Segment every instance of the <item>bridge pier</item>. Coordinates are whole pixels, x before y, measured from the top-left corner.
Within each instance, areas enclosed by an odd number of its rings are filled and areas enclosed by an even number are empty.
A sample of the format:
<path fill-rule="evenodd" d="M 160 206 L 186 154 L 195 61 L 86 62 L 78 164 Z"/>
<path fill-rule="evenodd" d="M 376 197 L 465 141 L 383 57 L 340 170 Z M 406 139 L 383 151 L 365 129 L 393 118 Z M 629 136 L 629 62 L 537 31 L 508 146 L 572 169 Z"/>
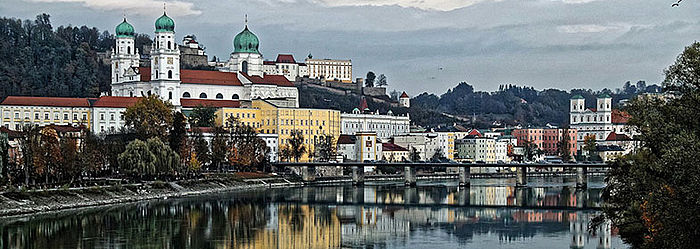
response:
<path fill-rule="evenodd" d="M 466 166 L 464 167 L 459 167 L 459 185 L 462 186 L 470 186 L 470 167 Z"/>
<path fill-rule="evenodd" d="M 523 187 L 527 185 L 527 167 L 517 167 L 516 170 L 516 187 Z"/>
<path fill-rule="evenodd" d="M 352 181 L 353 185 L 363 185 L 364 183 L 364 167 L 356 166 L 352 166 Z"/>
<path fill-rule="evenodd" d="M 416 186 L 416 171 L 415 167 L 407 166 L 404 167 L 404 171 L 405 185 L 408 186 Z"/>
<path fill-rule="evenodd" d="M 586 188 L 587 186 L 587 167 L 579 167 L 577 169 L 576 188 Z"/>
<path fill-rule="evenodd" d="M 302 181 L 306 182 L 310 182 L 315 181 L 316 176 L 315 173 L 315 167 L 313 166 L 303 166 L 302 168 L 301 166 L 301 171 Z"/>

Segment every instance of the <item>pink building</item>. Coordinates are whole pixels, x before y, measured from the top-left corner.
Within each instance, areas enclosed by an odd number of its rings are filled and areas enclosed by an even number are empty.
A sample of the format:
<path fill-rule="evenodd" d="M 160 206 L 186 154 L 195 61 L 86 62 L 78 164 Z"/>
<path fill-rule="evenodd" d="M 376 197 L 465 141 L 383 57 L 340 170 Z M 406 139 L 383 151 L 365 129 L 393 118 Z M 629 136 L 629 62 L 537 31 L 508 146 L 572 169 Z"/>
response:
<path fill-rule="evenodd" d="M 540 149 L 544 151 L 545 155 L 558 155 L 558 143 L 563 139 L 564 133 L 564 129 L 560 128 L 525 128 L 523 129 L 517 129 L 513 130 L 512 134 L 517 140 L 518 146 L 523 146 L 527 140 L 528 141 L 536 145 Z M 570 152 L 573 157 L 576 153 L 577 129 L 568 129 Z"/>

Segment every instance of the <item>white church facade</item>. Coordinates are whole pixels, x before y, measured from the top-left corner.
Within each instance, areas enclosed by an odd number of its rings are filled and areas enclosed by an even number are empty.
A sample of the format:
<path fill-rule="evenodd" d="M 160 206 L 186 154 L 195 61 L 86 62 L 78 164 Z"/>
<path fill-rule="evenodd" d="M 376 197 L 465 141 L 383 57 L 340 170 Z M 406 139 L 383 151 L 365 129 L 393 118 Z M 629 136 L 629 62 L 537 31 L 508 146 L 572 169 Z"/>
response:
<path fill-rule="evenodd" d="M 111 55 L 112 73 L 112 96 L 137 97 L 155 94 L 170 102 L 177 107 L 181 106 L 180 99 L 200 99 L 248 101 L 255 99 L 267 99 L 285 107 L 299 107 L 298 91 L 294 84 L 282 75 L 266 75 L 263 71 L 263 57 L 259 50 L 259 40 L 248 28 L 247 21 L 243 31 L 236 35 L 233 41 L 234 50 L 225 66 L 216 71 L 183 69 L 180 65 L 180 53 L 179 46 L 175 42 L 175 22 L 164 13 L 155 23 L 155 34 L 150 53 L 150 67 L 139 67 L 139 51 L 135 48 L 134 35 L 134 27 L 125 20 L 116 27 L 116 43 Z"/>

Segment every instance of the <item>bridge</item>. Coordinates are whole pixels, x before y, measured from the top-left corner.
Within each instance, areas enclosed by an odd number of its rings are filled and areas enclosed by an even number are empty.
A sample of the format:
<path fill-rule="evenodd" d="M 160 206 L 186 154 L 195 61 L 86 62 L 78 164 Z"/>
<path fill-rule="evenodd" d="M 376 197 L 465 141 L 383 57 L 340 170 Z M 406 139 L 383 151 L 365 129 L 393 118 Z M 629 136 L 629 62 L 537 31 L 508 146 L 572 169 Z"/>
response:
<path fill-rule="evenodd" d="M 380 163 L 346 162 L 342 163 L 322 162 L 298 163 L 279 162 L 273 165 L 279 167 L 286 167 L 299 168 L 301 171 L 302 180 L 306 182 L 311 182 L 315 181 L 315 171 L 316 167 L 331 167 L 352 168 L 352 182 L 356 185 L 362 185 L 364 182 L 364 167 L 392 167 L 404 169 L 404 181 L 407 186 L 416 186 L 416 168 L 422 167 L 443 168 L 458 168 L 459 182 L 460 186 L 469 186 L 471 176 L 470 169 L 474 167 L 479 168 L 491 168 L 495 167 L 516 168 L 516 186 L 522 187 L 527 185 L 527 174 L 528 168 L 571 168 L 576 169 L 576 188 L 587 188 L 587 179 L 588 169 L 595 168 L 605 169 L 611 166 L 603 163 L 589 164 L 576 164 L 572 163 L 552 164 L 535 163 L 531 164 L 524 163 L 512 164 L 496 164 L 474 163 L 435 163 L 427 162 L 413 163 L 409 162 L 395 163 Z"/>

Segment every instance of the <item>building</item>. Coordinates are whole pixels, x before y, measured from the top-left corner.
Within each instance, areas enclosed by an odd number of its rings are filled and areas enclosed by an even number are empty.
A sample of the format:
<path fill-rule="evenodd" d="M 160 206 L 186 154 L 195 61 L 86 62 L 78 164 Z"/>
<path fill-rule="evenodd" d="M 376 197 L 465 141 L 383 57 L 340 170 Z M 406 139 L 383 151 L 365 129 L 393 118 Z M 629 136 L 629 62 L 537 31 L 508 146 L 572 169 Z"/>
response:
<path fill-rule="evenodd" d="M 411 133 L 405 135 L 393 136 L 394 144 L 408 149 L 409 153 L 413 153 L 414 148 L 417 153 L 420 161 L 425 161 L 429 160 L 437 153 L 443 151 L 437 133 Z"/>
<path fill-rule="evenodd" d="M 407 92 L 403 92 L 400 96 L 399 98 L 399 102 L 400 106 L 407 108 L 411 107 L 410 106 L 410 97 L 405 93 Z"/>
<path fill-rule="evenodd" d="M 505 163 L 510 161 L 510 157 L 508 155 L 508 150 L 509 144 L 505 141 L 500 141 L 496 138 L 473 136 L 467 136 L 461 139 L 457 139 L 456 144 L 457 156 L 457 160 L 472 162 L 481 162 L 490 164 L 501 163 Z"/>
<path fill-rule="evenodd" d="M 292 132 L 296 131 L 301 133 L 304 139 L 304 145 L 310 153 L 306 153 L 299 161 L 306 162 L 313 158 L 308 155 L 314 155 L 316 144 L 319 143 L 322 136 L 332 136 L 336 142 L 340 134 L 340 112 L 336 110 L 325 109 L 295 108 L 286 107 L 277 105 L 269 100 L 253 100 L 251 108 L 227 107 L 222 107 L 217 112 L 217 125 L 226 125 L 226 120 L 231 117 L 237 118 L 242 124 L 250 126 L 254 128 L 261 134 L 277 134 L 277 139 L 278 151 L 288 145 Z"/>
<path fill-rule="evenodd" d="M 0 104 L 0 125 L 13 130 L 21 130 L 24 126 L 29 125 L 45 126 L 52 125 L 91 126 L 92 109 L 88 98 L 38 97 L 7 96 Z"/>
<path fill-rule="evenodd" d="M 627 152 L 621 147 L 617 145 L 596 145 L 596 152 L 603 162 L 613 161 L 618 158 L 626 154 Z"/>
<path fill-rule="evenodd" d="M 124 113 L 127 107 L 134 105 L 141 98 L 131 97 L 125 97 L 103 96 L 92 103 L 92 120 L 91 129 L 93 133 L 100 134 L 106 132 L 114 133 L 120 130 L 125 126 Z"/>
<path fill-rule="evenodd" d="M 265 74 L 270 75 L 282 75 L 286 77 L 289 81 L 296 81 L 297 77 L 303 77 L 308 76 L 308 67 L 305 63 L 297 62 L 291 54 L 278 54 L 278 55 L 275 61 L 263 61 L 263 70 Z"/>
<path fill-rule="evenodd" d="M 443 155 L 443 157 L 449 160 L 454 160 L 455 158 L 455 133 L 453 132 L 436 132 L 438 139 L 439 147 L 438 147 L 440 151 Z"/>
<path fill-rule="evenodd" d="M 410 129 L 410 118 L 408 114 L 404 115 L 394 115 L 390 109 L 385 115 L 380 114 L 378 110 L 374 113 L 369 110 L 366 100 L 362 99 L 360 106 L 352 111 L 352 113 L 341 113 L 341 134 L 346 134 L 353 135 L 359 132 L 376 132 L 378 138 L 385 139 L 398 135 L 403 135 L 409 133 Z"/>
<path fill-rule="evenodd" d="M 336 145 L 337 143 L 337 152 L 343 159 L 343 161 L 357 161 L 357 158 L 356 139 L 355 135 L 351 135 L 341 134 L 337 140 Z"/>
<path fill-rule="evenodd" d="M 612 109 L 612 96 L 603 94 L 597 97 L 595 108 L 586 108 L 585 98 L 580 95 L 576 95 L 570 99 L 570 127 L 577 130 L 577 150 L 581 150 L 586 136 L 594 136 L 597 142 L 601 142 L 605 140 L 611 132 L 622 134 L 632 137 L 636 132 L 627 124 L 629 117 L 627 113 L 617 110 Z"/>
<path fill-rule="evenodd" d="M 564 137 L 564 133 L 568 129 L 558 128 L 522 128 L 512 130 L 512 135 L 517 141 L 517 146 L 525 146 L 526 142 L 537 146 L 537 148 L 543 151 L 545 155 L 551 156 L 555 156 L 559 155 L 559 146 Z M 571 156 L 575 156 L 577 151 L 577 146 L 576 148 L 578 132 L 576 129 L 572 128 L 568 130 L 569 141 L 568 145 Z"/>
<path fill-rule="evenodd" d="M 125 20 L 116 27 L 116 44 L 111 54 L 112 72 L 112 96 L 135 97 L 155 94 L 179 107 L 181 98 L 232 100 L 250 101 L 254 99 L 275 99 L 278 104 L 293 107 L 298 107 L 298 90 L 287 78 L 281 75 L 264 75 L 263 70 L 263 57 L 259 50 L 259 40 L 248 28 L 247 22 L 243 31 L 236 35 L 233 41 L 233 51 L 230 58 L 218 71 L 181 69 L 181 46 L 175 44 L 175 21 L 164 13 L 155 23 L 155 31 L 154 40 L 150 53 L 150 67 L 139 67 L 139 51 L 135 50 L 134 35 L 134 27 Z M 193 39 L 189 40 L 185 38 L 186 49 L 192 50 L 193 56 L 200 56 L 198 48 L 194 48 Z"/>
<path fill-rule="evenodd" d="M 205 52 L 203 47 L 199 45 L 194 35 L 186 35 L 183 39 L 182 43 L 179 47 L 180 52 L 180 63 L 183 68 L 198 68 L 200 69 L 208 67 L 208 58 Z"/>
<path fill-rule="evenodd" d="M 352 83 L 352 61 L 350 60 L 317 59 L 313 59 L 313 58 L 310 54 L 305 61 L 305 63 L 308 67 L 308 75 L 310 78 L 323 79 L 329 81 L 338 81 L 346 83 Z"/>
<path fill-rule="evenodd" d="M 405 148 L 392 143 L 382 143 L 382 160 L 389 162 L 401 162 L 409 160 L 410 156 L 409 155 L 409 150 Z"/>

